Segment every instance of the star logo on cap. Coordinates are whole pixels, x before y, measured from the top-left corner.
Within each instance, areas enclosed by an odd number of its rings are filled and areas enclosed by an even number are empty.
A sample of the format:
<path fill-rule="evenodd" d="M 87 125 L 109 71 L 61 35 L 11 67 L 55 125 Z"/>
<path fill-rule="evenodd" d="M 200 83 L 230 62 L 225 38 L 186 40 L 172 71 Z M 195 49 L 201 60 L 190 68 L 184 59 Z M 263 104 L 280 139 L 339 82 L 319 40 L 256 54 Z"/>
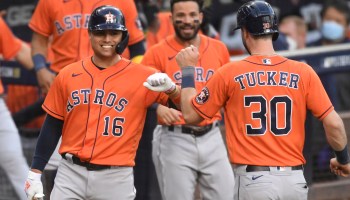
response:
<path fill-rule="evenodd" d="M 109 12 L 109 13 L 105 15 L 106 21 L 106 23 L 116 23 L 116 16 L 115 16 Z"/>

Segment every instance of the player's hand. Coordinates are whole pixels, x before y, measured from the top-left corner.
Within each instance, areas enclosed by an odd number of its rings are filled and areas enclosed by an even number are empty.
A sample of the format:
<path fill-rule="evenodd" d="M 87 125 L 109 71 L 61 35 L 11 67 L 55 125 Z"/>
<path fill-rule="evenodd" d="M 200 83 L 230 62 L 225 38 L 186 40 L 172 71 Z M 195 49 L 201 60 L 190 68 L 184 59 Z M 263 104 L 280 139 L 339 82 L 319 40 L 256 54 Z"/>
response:
<path fill-rule="evenodd" d="M 197 47 L 196 47 L 192 45 L 190 46 L 185 48 L 180 51 L 176 56 L 176 61 L 178 65 L 182 68 L 183 67 L 192 66 L 196 66 L 198 62 L 199 54 Z"/>
<path fill-rule="evenodd" d="M 47 94 L 50 87 L 52 83 L 56 76 L 55 74 L 46 68 L 43 68 L 36 72 L 37 78 L 38 83 L 41 89 L 42 93 Z"/>
<path fill-rule="evenodd" d="M 174 124 L 175 122 L 179 122 L 181 119 L 182 113 L 179 111 L 175 109 L 166 107 L 167 106 L 159 105 L 158 106 L 156 111 L 158 118 L 158 119 L 164 123 L 169 126 L 170 125 Z"/>
<path fill-rule="evenodd" d="M 332 158 L 330 161 L 330 166 L 331 172 L 339 176 L 341 176 L 345 177 L 349 176 L 350 172 L 350 163 L 343 165 L 339 163 L 336 159 L 337 158 Z"/>
<path fill-rule="evenodd" d="M 175 83 L 170 79 L 166 73 L 157 73 L 150 75 L 147 79 L 143 84 L 145 87 L 153 91 L 160 92 L 171 93 L 176 87 Z"/>
<path fill-rule="evenodd" d="M 43 191 L 43 186 L 41 180 L 41 174 L 31 171 L 29 171 L 27 181 L 26 179 L 25 186 L 25 191 L 28 198 L 28 200 L 32 200 L 34 199 L 38 200 L 43 199 L 44 196 Z"/>

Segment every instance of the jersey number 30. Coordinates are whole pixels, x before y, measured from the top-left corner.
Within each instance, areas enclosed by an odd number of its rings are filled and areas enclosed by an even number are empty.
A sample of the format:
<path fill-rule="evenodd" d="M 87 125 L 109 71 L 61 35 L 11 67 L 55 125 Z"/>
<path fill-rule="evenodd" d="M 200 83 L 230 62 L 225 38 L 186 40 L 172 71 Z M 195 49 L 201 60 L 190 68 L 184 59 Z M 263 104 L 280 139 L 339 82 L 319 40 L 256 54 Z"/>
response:
<path fill-rule="evenodd" d="M 254 120 L 260 120 L 260 126 L 253 127 L 253 124 L 246 124 L 246 131 L 248 135 L 263 135 L 266 133 L 266 129 L 269 128 L 272 133 L 277 136 L 287 135 L 291 131 L 292 100 L 287 96 L 276 96 L 272 98 L 268 103 L 264 96 L 244 96 L 244 107 L 250 107 L 254 104 L 259 104 L 260 110 L 257 112 L 252 112 L 250 117 Z M 284 127 L 278 127 L 278 121 L 283 119 L 284 123 Z M 278 108 L 280 108 L 284 109 L 284 112 L 278 112 Z"/>

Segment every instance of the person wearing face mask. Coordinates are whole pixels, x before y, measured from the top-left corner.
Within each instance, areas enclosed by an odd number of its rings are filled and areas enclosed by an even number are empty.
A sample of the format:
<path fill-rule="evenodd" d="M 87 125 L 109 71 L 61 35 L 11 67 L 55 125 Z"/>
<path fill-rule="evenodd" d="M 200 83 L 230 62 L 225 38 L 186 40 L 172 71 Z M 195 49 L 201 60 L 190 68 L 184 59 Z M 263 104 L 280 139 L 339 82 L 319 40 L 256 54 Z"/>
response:
<path fill-rule="evenodd" d="M 327 0 L 321 12 L 322 21 L 322 25 L 320 29 L 321 34 L 322 38 L 308 45 L 309 47 L 322 46 L 350 43 L 350 40 L 347 36 L 348 27 L 350 20 L 350 9 L 347 4 L 346 0 Z M 338 73 L 333 76 L 335 84 L 336 92 L 334 100 L 336 103 L 336 109 L 340 111 L 350 110 L 350 88 L 349 73 Z"/>
<path fill-rule="evenodd" d="M 327 0 L 321 12 L 322 24 L 320 28 L 320 32 L 322 37 L 318 40 L 308 45 L 309 46 L 320 46 L 346 43 L 350 42 L 347 36 L 348 27 L 350 19 L 350 10 L 348 6 L 346 1 L 342 0 Z"/>
<path fill-rule="evenodd" d="M 282 19 L 279 25 L 279 31 L 286 36 L 286 38 L 288 45 L 288 50 L 291 50 L 302 49 L 306 47 L 306 42 L 307 26 L 303 18 L 299 16 L 293 15 L 289 15 L 291 16 L 287 16 Z"/>

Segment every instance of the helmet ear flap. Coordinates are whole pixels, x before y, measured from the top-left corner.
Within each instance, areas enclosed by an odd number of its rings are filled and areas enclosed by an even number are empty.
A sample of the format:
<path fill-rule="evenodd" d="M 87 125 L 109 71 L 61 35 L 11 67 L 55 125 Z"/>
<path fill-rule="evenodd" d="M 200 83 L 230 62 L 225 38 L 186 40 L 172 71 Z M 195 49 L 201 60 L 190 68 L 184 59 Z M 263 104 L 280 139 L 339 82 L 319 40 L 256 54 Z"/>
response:
<path fill-rule="evenodd" d="M 117 54 L 122 54 L 126 47 L 127 47 L 129 39 L 129 35 L 128 31 L 123 31 L 122 39 L 120 43 L 116 46 L 115 50 Z"/>

